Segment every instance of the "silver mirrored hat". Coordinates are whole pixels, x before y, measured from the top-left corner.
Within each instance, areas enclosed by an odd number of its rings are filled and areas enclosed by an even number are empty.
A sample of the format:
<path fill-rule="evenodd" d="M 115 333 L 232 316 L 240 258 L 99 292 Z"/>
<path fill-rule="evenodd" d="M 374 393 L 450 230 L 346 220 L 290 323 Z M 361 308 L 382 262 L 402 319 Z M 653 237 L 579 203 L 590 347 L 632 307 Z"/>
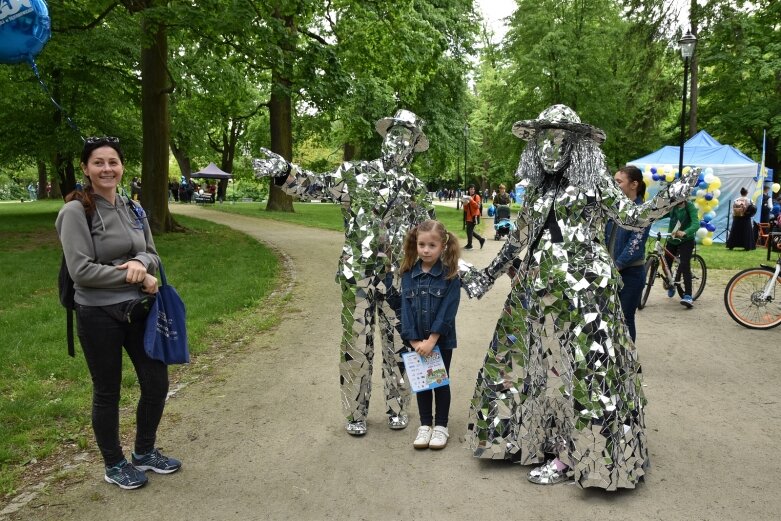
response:
<path fill-rule="evenodd" d="M 423 152 L 429 148 L 429 142 L 422 129 L 425 124 L 425 121 L 409 110 L 401 109 L 396 112 L 394 116 L 381 119 L 376 122 L 376 129 L 379 134 L 384 137 L 391 126 L 399 125 L 404 126 L 412 131 L 416 141 L 414 150 L 417 152 Z"/>
<path fill-rule="evenodd" d="M 541 113 L 536 120 L 522 120 L 515 123 L 512 128 L 512 133 L 517 137 L 527 141 L 533 138 L 536 132 L 543 129 L 562 129 L 581 134 L 591 139 L 600 144 L 604 142 L 606 138 L 605 131 L 587 124 L 581 123 L 580 119 L 574 110 L 563 104 L 558 104 L 547 108 Z"/>

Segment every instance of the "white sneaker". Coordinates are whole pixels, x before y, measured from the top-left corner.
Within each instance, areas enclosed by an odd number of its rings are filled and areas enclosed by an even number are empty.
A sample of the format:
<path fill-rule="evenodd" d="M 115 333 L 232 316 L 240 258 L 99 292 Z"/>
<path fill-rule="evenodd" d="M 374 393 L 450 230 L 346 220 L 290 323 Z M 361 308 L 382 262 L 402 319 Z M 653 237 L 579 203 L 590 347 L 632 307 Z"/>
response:
<path fill-rule="evenodd" d="M 432 435 L 432 428 L 429 426 L 422 426 L 418 428 L 416 437 L 412 445 L 417 449 L 424 449 L 429 447 L 429 443 L 431 439 Z"/>
<path fill-rule="evenodd" d="M 447 427 L 439 426 L 435 426 L 428 446 L 431 449 L 443 449 L 447 444 L 448 439 L 449 435 Z"/>

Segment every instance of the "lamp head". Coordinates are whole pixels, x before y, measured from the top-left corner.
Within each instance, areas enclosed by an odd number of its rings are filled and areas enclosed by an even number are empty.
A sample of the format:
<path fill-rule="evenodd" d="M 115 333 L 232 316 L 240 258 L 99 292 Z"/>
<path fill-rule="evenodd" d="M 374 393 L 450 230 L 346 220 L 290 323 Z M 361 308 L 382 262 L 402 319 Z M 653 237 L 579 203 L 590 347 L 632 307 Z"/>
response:
<path fill-rule="evenodd" d="M 687 32 L 679 41 L 681 55 L 685 59 L 691 58 L 694 52 L 695 46 L 696 46 L 697 38 L 692 34 L 690 30 L 687 30 Z"/>

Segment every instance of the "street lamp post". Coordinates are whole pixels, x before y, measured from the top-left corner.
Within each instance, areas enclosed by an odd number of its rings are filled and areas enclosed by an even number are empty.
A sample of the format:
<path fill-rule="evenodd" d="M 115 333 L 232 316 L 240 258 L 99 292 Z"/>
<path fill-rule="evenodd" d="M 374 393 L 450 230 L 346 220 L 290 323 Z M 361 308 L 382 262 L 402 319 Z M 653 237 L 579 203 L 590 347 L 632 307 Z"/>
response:
<path fill-rule="evenodd" d="M 467 158 L 468 142 L 468 136 L 469 130 L 468 123 L 465 122 L 464 127 L 464 181 L 466 185 L 468 182 Z"/>
<path fill-rule="evenodd" d="M 694 53 L 697 39 L 690 30 L 679 40 L 680 50 L 681 54 L 684 60 L 684 75 L 682 103 L 680 142 L 679 161 L 679 175 L 683 175 L 683 161 L 684 153 L 685 131 L 687 93 L 687 85 L 689 69 L 689 62 Z"/>

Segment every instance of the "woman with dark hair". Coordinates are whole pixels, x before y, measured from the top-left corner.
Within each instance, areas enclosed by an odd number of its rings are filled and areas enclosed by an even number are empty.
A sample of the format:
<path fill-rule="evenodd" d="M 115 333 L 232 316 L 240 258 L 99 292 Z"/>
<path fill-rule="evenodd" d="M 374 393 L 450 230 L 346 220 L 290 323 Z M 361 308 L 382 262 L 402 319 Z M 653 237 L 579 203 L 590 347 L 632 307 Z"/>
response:
<path fill-rule="evenodd" d="M 158 290 L 155 274 L 160 262 L 145 213 L 141 207 L 117 193 L 124 171 L 124 156 L 117 137 L 86 138 L 81 155 L 81 167 L 85 177 L 84 189 L 69 193 L 55 222 L 69 273 L 74 282 L 76 309 L 77 332 L 93 382 L 92 425 L 106 468 L 104 480 L 125 489 L 139 488 L 146 483 L 145 470 L 167 474 L 179 470 L 181 462 L 162 455 L 155 445 L 156 433 L 163 411 L 168 390 L 167 365 L 146 356 L 143 343 L 146 316 Z M 134 366 L 141 388 L 137 411 L 136 440 L 131 462 L 125 458 L 119 439 L 119 405 L 122 376 L 122 352 L 123 346 Z"/>
<path fill-rule="evenodd" d="M 627 328 L 633 343 L 636 338 L 635 313 L 639 304 L 644 285 L 645 273 L 644 267 L 646 242 L 649 235 L 649 227 L 645 227 L 641 231 L 624 229 L 617 225 L 614 221 L 610 220 L 606 227 L 605 235 L 607 248 L 621 277 L 623 286 L 619 291 L 619 297 Z M 642 173 L 636 166 L 628 165 L 618 170 L 614 176 L 616 183 L 625 195 L 638 205 L 643 203 L 646 188 Z"/>
<path fill-rule="evenodd" d="M 726 247 L 731 250 L 736 247 L 741 247 L 747 250 L 751 250 L 755 249 L 755 243 L 753 227 L 753 217 L 756 212 L 756 207 L 747 196 L 748 192 L 746 188 L 740 188 L 740 197 L 736 198 L 733 204 L 732 211 L 733 220 L 727 240 Z"/>

